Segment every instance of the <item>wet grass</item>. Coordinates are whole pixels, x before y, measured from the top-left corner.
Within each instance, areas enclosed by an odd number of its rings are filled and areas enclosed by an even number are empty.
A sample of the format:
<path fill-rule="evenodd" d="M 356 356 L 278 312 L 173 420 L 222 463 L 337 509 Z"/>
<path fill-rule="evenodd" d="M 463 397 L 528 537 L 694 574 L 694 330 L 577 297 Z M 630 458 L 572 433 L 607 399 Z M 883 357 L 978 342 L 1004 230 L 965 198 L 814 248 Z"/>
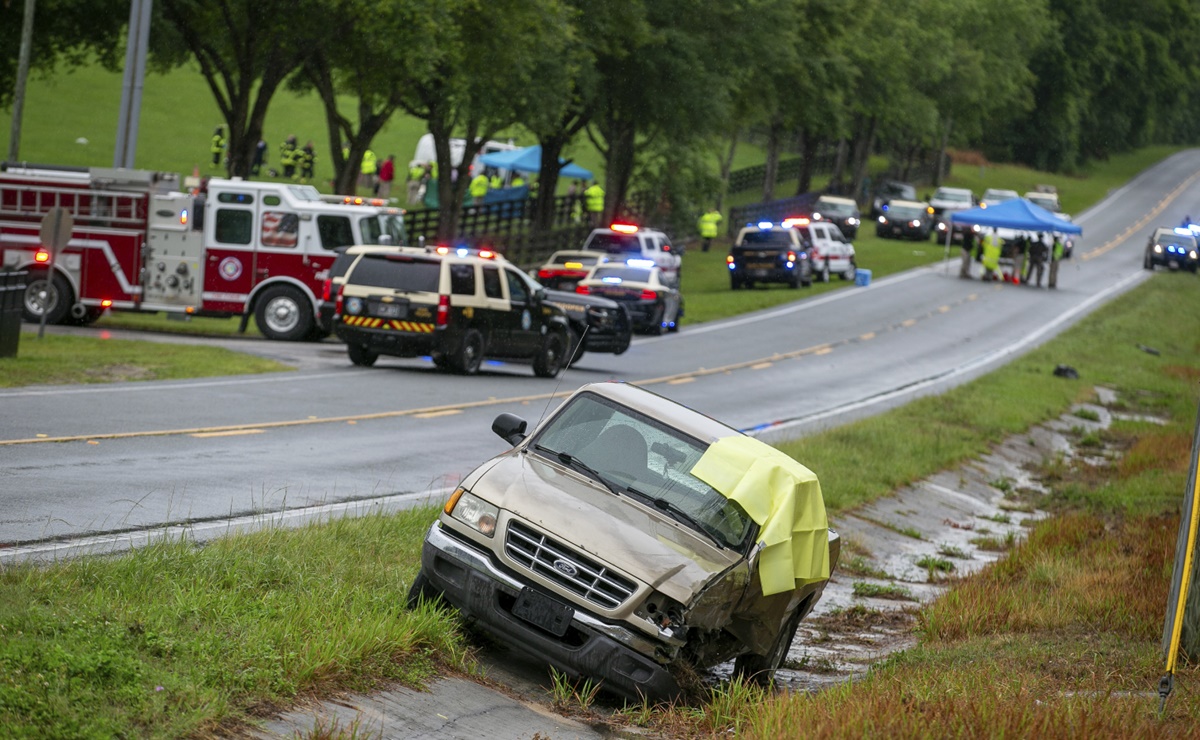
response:
<path fill-rule="evenodd" d="M 158 380 L 277 372 L 293 369 L 277 362 L 220 348 L 48 334 L 39 340 L 35 333 L 22 333 L 15 358 L 0 358 L 0 388 L 33 385 L 108 383 L 127 381 Z"/>
<path fill-rule="evenodd" d="M 227 734 L 304 695 L 342 689 L 367 690 L 385 680 L 414 683 L 430 676 L 438 664 L 464 667 L 468 654 L 450 616 L 431 607 L 405 609 L 406 590 L 417 569 L 420 542 L 435 512 L 425 508 L 390 516 L 368 516 L 290 530 L 275 529 L 220 539 L 199 548 L 182 542 L 156 544 L 115 558 L 85 558 L 43 567 L 5 567 L 0 573 L 0 726 L 5 737 L 176 737 Z"/>

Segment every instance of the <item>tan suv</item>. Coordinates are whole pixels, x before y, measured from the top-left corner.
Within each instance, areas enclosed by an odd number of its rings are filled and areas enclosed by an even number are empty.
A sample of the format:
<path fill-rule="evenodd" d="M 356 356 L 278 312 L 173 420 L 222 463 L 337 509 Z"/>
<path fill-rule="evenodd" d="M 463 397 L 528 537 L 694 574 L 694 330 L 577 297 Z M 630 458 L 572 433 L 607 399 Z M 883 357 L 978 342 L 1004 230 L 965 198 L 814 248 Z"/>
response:
<path fill-rule="evenodd" d="M 568 319 L 562 308 L 548 300 L 545 290 L 520 270 L 493 252 L 441 246 L 434 248 L 397 247 L 383 248 L 372 246 L 351 247 L 345 254 L 351 259 L 338 289 L 332 323 L 337 337 L 346 343 L 350 360 L 356 365 L 373 366 L 380 354 L 407 357 L 429 355 L 437 367 L 471 375 L 477 372 L 485 358 L 531 362 L 535 375 L 555 378 L 566 365 L 569 346 Z"/>
<path fill-rule="evenodd" d="M 409 592 L 409 605 L 441 597 L 471 622 L 572 675 L 598 678 L 607 690 L 629 698 L 655 701 L 680 694 L 678 674 L 734 660 L 736 672 L 766 684 L 786 658 L 799 622 L 819 600 L 839 553 L 839 535 L 829 530 L 817 476 L 781 452 L 697 412 L 636 386 L 610 381 L 582 386 L 529 435 L 525 421 L 506 412 L 495 419 L 492 430 L 514 447 L 480 466 L 462 481 L 425 537 L 420 571 Z"/>

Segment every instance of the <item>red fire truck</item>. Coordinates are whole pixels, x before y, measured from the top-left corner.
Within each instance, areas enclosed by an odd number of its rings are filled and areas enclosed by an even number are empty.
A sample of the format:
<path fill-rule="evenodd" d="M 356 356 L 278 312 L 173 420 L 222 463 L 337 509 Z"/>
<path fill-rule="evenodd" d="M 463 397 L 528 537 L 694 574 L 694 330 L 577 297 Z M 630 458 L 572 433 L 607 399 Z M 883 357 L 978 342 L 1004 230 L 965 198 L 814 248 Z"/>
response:
<path fill-rule="evenodd" d="M 270 339 L 297 340 L 328 335 L 318 318 L 322 284 L 339 248 L 356 244 L 404 244 L 403 211 L 381 201 L 323 196 L 311 185 L 212 178 L 201 192 L 181 192 L 177 174 L 137 170 L 0 165 L 0 270 L 29 270 L 23 305 L 26 320 L 38 321 L 45 310 L 47 323 L 91 323 L 106 309 L 176 312 L 200 316 L 242 316 L 242 331 L 252 315 L 261 333 Z M 75 220 L 70 242 L 54 260 L 39 239 L 42 217 L 54 206 L 68 210 Z"/>

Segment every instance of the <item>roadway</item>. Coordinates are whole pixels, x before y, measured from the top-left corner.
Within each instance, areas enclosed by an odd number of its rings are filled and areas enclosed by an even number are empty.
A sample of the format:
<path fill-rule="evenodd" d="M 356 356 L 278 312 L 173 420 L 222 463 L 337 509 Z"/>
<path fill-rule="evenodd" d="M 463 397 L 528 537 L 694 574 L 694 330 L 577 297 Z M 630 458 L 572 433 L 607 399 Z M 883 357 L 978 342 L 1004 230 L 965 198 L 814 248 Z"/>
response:
<path fill-rule="evenodd" d="M 248 340 L 207 340 L 292 363 L 298 371 L 270 375 L 87 386 L 31 387 L 0 392 L 0 557 L 61 555 L 81 546 L 96 551 L 143 541 L 148 532 L 170 523 L 198 538 L 269 521 L 292 521 L 349 512 L 389 510 L 440 498 L 476 465 L 507 446 L 489 431 L 492 417 L 507 410 L 537 422 L 564 396 L 588 381 L 633 381 L 770 441 L 866 415 L 968 381 L 1055 335 L 1098 306 L 1149 277 L 1141 267 L 1146 237 L 1155 226 L 1178 224 L 1200 198 L 1200 149 L 1179 154 L 1143 173 L 1075 220 L 1085 228 L 1072 259 L 1062 264 L 1057 291 L 959 280 L 956 246 L 950 263 L 918 269 L 749 315 L 682 329 L 677 335 L 638 339 L 624 356 L 589 355 L 555 381 L 536 378 L 527 366 L 490 363 L 474 378 L 442 374 L 425 361 L 382 358 L 374 369 L 352 367 L 338 343 L 288 344 Z"/>

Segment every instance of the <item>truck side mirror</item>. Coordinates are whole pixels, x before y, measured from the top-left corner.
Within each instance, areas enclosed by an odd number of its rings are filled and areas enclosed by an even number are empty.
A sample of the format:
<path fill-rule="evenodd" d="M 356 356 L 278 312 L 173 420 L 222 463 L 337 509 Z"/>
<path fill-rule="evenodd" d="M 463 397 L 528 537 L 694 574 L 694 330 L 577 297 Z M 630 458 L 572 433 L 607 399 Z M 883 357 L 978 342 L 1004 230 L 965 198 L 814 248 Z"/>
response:
<path fill-rule="evenodd" d="M 492 431 L 514 447 L 526 438 L 527 421 L 513 414 L 509 413 L 502 413 L 493 420 Z"/>

